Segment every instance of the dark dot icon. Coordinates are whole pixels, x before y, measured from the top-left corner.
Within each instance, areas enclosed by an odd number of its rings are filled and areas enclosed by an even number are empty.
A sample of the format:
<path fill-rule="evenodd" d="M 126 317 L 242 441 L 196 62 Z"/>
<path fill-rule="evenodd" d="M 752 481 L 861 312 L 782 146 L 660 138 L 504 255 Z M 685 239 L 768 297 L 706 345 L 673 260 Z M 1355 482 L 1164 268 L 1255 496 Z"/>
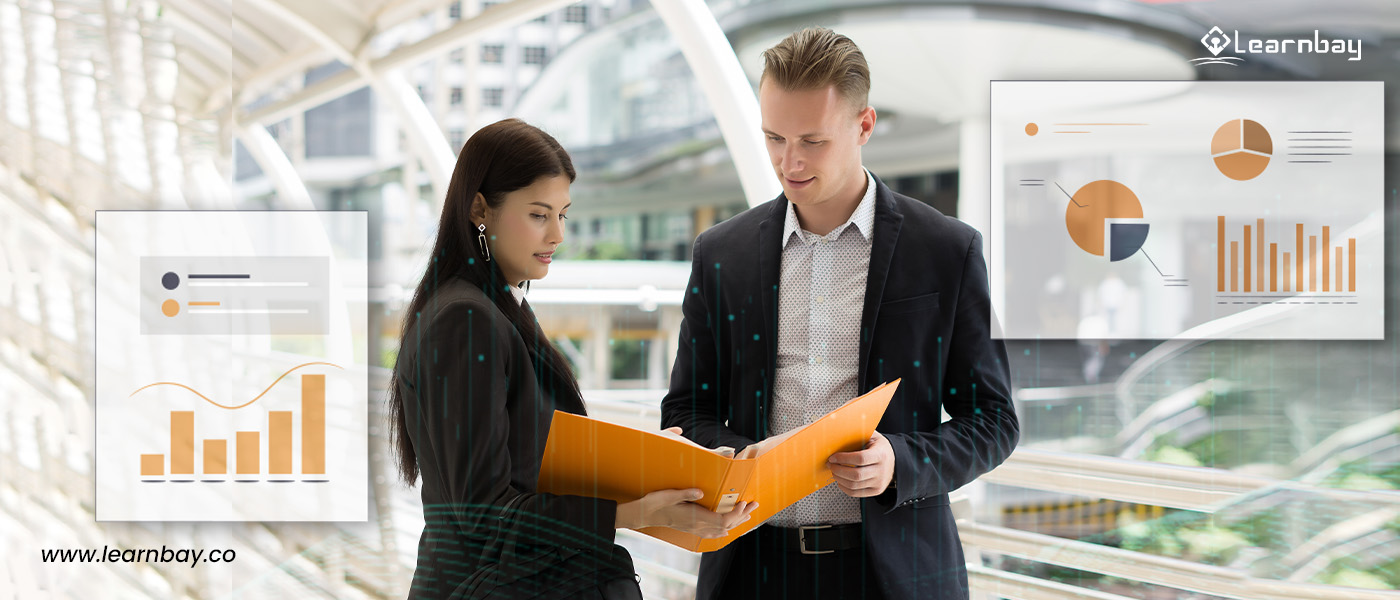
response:
<path fill-rule="evenodd" d="M 175 272 L 168 272 L 163 275 L 161 282 L 165 289 L 172 290 L 178 287 L 180 278 Z"/>

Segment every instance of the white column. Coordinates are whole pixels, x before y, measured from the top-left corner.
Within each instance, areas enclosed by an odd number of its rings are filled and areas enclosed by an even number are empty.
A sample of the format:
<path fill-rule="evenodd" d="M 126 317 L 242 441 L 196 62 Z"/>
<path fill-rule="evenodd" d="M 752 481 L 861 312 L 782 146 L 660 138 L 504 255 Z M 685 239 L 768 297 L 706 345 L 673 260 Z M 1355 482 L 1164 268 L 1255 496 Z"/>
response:
<path fill-rule="evenodd" d="M 378 85 L 373 86 L 398 112 L 404 132 L 414 155 L 421 161 L 433 185 L 433 214 L 440 214 L 451 175 L 455 165 L 455 154 L 434 117 L 413 86 L 408 83 L 400 71 L 378 74 Z"/>
<path fill-rule="evenodd" d="M 74 42 L 73 27 L 70 18 L 60 18 L 56 13 L 53 42 L 57 65 L 64 115 L 68 137 L 67 152 L 68 172 L 76 176 L 80 162 L 78 158 L 78 148 L 81 141 L 78 135 L 78 123 L 75 113 L 73 93 L 73 72 L 76 66 L 72 51 Z M 80 189 L 70 184 L 68 188 L 71 192 Z M 76 198 L 66 198 L 65 200 L 76 202 Z"/>
<path fill-rule="evenodd" d="M 19 30 L 21 34 L 25 62 L 24 87 L 28 115 L 29 151 L 26 157 L 27 163 L 19 166 L 20 172 L 32 176 L 39 174 L 40 160 L 38 154 L 41 138 L 39 126 L 37 84 L 37 56 L 33 47 L 32 32 L 36 30 L 34 23 L 34 16 L 28 7 L 22 6 L 19 9 L 21 20 Z"/>
<path fill-rule="evenodd" d="M 958 218 L 981 232 L 985 239 L 990 223 L 990 147 L 987 117 L 982 115 L 964 117 L 960 125 L 959 188 L 957 211 Z"/>
<path fill-rule="evenodd" d="M 262 170 L 272 183 L 284 208 L 293 209 L 314 209 L 309 193 L 286 155 L 263 126 L 256 124 L 250 124 L 239 131 L 238 137 Z"/>
<path fill-rule="evenodd" d="M 653 0 L 652 5 L 672 34 L 704 91 L 736 168 L 749 206 L 755 206 L 772 199 L 781 192 L 781 186 L 772 172 L 761 132 L 761 117 L 756 97 L 729 42 L 703 0 Z"/>
<path fill-rule="evenodd" d="M 660 315 L 659 321 L 665 345 L 664 362 L 666 368 L 663 383 L 663 388 L 669 379 L 670 370 L 674 364 L 678 348 L 679 332 L 682 321 L 682 314 L 679 306 L 666 305 L 659 308 Z"/>
<path fill-rule="evenodd" d="M 658 389 L 666 387 L 669 379 L 670 368 L 672 364 L 666 360 L 667 339 L 665 335 L 658 335 L 650 340 L 648 345 L 646 378 L 648 387 L 652 389 Z"/>
<path fill-rule="evenodd" d="M 587 351 L 589 380 L 586 387 L 597 389 L 606 389 L 610 383 L 611 363 L 611 348 L 608 342 L 611 334 L 612 319 L 610 306 L 604 305 L 596 309 L 598 313 L 590 321 L 590 335 L 587 341 Z"/>

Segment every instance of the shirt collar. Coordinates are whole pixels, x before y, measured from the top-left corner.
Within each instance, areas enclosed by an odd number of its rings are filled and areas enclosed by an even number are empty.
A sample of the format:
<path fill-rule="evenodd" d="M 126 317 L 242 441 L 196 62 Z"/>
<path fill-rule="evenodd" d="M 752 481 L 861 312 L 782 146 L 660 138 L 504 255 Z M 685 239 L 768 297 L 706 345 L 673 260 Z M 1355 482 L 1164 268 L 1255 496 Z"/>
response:
<path fill-rule="evenodd" d="M 872 174 L 868 170 L 863 168 L 867 176 L 867 183 L 865 192 L 859 204 L 846 223 L 834 229 L 833 233 L 840 233 L 847 225 L 854 225 L 867 241 L 871 240 L 873 236 L 873 227 L 876 184 Z M 794 234 L 805 241 L 807 235 L 813 235 L 802 230 L 797 218 L 794 206 L 789 200 L 787 207 L 786 216 L 782 238 L 784 247 Z"/>
<path fill-rule="evenodd" d="M 508 286 L 510 292 L 514 298 L 517 304 L 522 304 L 524 299 L 524 290 L 517 286 L 513 285 Z"/>

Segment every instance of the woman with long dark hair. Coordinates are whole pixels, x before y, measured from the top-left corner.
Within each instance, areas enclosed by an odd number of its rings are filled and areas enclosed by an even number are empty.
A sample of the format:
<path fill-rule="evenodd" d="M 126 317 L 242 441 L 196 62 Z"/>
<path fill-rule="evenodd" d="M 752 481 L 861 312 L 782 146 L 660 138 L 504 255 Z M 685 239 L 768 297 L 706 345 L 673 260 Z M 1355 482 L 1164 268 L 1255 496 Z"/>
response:
<path fill-rule="evenodd" d="M 627 504 L 592 498 L 537 493 L 534 489 L 552 415 L 556 409 L 584 415 L 584 405 L 569 364 L 545 337 L 523 296 L 522 284 L 545 276 L 562 237 L 574 169 L 567 153 L 550 135 L 521 121 L 510 118 L 479 130 L 463 146 L 450 182 L 430 262 L 405 314 L 399 353 L 389 391 L 391 436 L 401 477 L 411 485 L 421 476 L 425 523 L 410 597 L 432 598 L 641 598 L 630 554 L 614 542 L 616 528 L 671 527 L 706 537 L 720 537 L 747 518 L 754 506 L 740 506 L 728 514 L 716 514 L 688 501 L 700 498 L 700 490 L 661 490 Z"/>

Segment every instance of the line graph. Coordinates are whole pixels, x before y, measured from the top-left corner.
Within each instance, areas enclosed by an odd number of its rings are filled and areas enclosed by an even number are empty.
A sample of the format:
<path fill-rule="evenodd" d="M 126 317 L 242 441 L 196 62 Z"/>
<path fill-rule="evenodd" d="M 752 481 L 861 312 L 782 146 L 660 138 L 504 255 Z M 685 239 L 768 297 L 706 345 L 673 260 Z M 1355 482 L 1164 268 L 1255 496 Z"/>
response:
<path fill-rule="evenodd" d="M 312 361 L 293 367 L 283 373 L 260 393 L 249 401 L 236 406 L 232 406 L 221 404 L 193 388 L 181 383 L 164 381 L 148 384 L 132 392 L 128 397 L 133 397 L 142 391 L 153 387 L 165 385 L 175 386 L 190 391 L 212 405 L 223 409 L 234 410 L 249 406 L 264 396 L 284 378 L 292 372 L 305 367 L 316 365 L 324 365 L 343 370 L 341 366 L 328 362 Z"/>

